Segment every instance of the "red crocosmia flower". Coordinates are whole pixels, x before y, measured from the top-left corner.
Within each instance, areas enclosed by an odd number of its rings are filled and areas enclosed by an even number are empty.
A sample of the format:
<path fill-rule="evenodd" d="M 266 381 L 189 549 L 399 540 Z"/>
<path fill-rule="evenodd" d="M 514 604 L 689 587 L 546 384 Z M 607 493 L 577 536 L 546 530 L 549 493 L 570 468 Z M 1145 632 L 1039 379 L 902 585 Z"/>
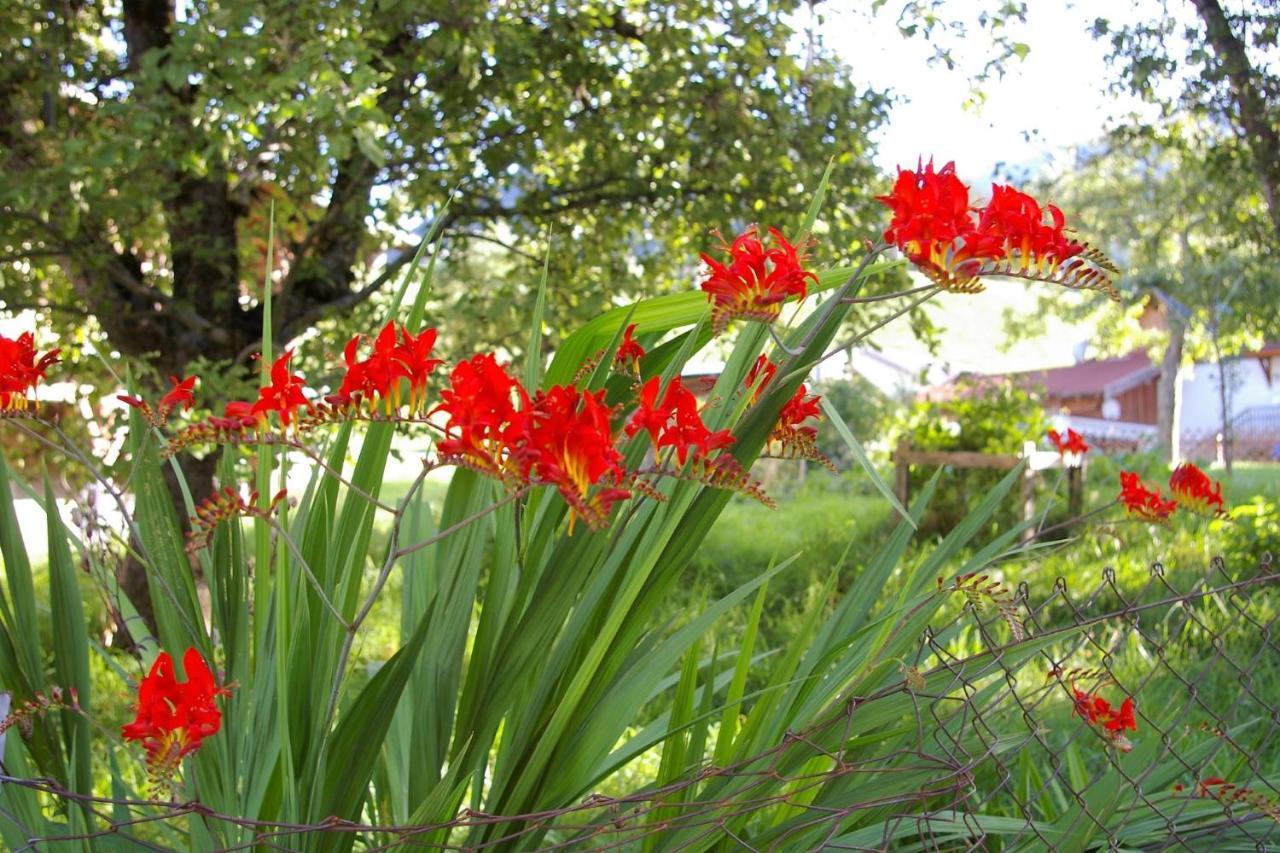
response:
<path fill-rule="evenodd" d="M 263 421 L 269 413 L 276 412 L 285 427 L 289 426 L 298 408 L 311 406 L 309 402 L 302 392 L 305 384 L 301 376 L 291 374 L 289 370 L 289 362 L 293 354 L 293 349 L 285 351 L 273 364 L 270 373 L 270 384 L 260 389 L 259 398 L 253 405 L 251 412 Z"/>
<path fill-rule="evenodd" d="M 1099 252 L 1066 237 L 1065 216 L 1054 204 L 1043 208 L 1033 198 L 1009 186 L 993 185 L 990 201 L 980 209 L 970 204 L 968 187 L 956 176 L 953 162 L 936 171 L 931 162 L 911 170 L 900 170 L 891 193 L 877 198 L 893 210 L 893 218 L 883 237 L 939 286 L 957 292 L 978 293 L 986 287 L 980 279 L 989 276 L 1012 276 L 1050 282 L 1077 289 L 1103 290 L 1118 300 L 1110 279 L 1117 269 Z"/>
<path fill-rule="evenodd" d="M 1137 731 L 1137 725 L 1134 710 L 1134 705 L 1131 697 L 1126 697 L 1118 710 L 1112 712 L 1110 718 L 1106 721 L 1105 726 L 1108 731 L 1119 733 L 1125 730 Z"/>
<path fill-rule="evenodd" d="M 149 673 L 140 683 L 135 720 L 121 728 L 124 740 L 140 741 L 147 753 L 149 766 L 154 769 L 171 770 L 182 757 L 197 750 L 204 739 L 215 734 L 221 726 L 221 713 L 214 700 L 218 695 L 229 695 L 229 689 L 217 686 L 213 675 L 204 659 L 196 649 L 188 648 L 183 659 L 187 682 L 176 681 L 172 660 L 166 651 L 158 655 Z"/>
<path fill-rule="evenodd" d="M 1089 451 L 1089 447 L 1080 434 L 1068 427 L 1065 436 L 1052 429 L 1048 431 L 1048 439 L 1060 455 L 1073 454 L 1077 456 L 1082 456 Z"/>
<path fill-rule="evenodd" d="M 807 419 L 812 418 L 816 419 L 821 417 L 820 408 L 821 396 L 808 394 L 806 385 L 802 384 L 790 400 L 786 403 L 781 411 L 776 429 L 798 429 Z M 806 427 L 811 430 L 816 434 L 816 430 L 811 427 Z"/>
<path fill-rule="evenodd" d="M 180 380 L 175 376 L 170 376 L 169 381 L 173 387 L 161 398 L 159 407 L 162 412 L 167 413 L 178 407 L 188 411 L 193 407 L 194 401 L 193 389 L 199 377 L 193 376 Z"/>
<path fill-rule="evenodd" d="M 913 171 L 900 169 L 892 193 L 876 198 L 891 208 L 893 216 L 883 238 L 901 250 L 911 262 L 938 284 L 950 290 L 973 292 L 983 289 L 977 278 L 984 262 L 999 259 L 1003 254 L 1003 241 L 999 235 L 980 231 L 969 201 L 969 188 L 956 176 L 954 162 L 949 162 L 936 172 L 931 161 Z"/>
<path fill-rule="evenodd" d="M 13 339 L 0 334 L 0 411 L 7 410 L 17 411 L 26 409 L 31 403 L 27 395 L 40 381 L 45 379 L 48 368 L 59 361 L 60 349 L 55 349 L 38 356 L 32 333 L 26 332 Z"/>
<path fill-rule="evenodd" d="M 1011 186 L 992 185 L 992 197 L 980 213 L 979 230 L 1003 236 L 1005 255 L 1016 257 L 1024 270 L 1035 264 L 1042 267 L 1063 262 L 1085 251 L 1084 245 L 1065 236 L 1065 217 L 1059 208 L 1049 203 L 1043 211 L 1035 199 Z M 1046 211 L 1051 219 L 1050 225 L 1043 222 Z"/>
<path fill-rule="evenodd" d="M 629 436 L 633 436 L 642 430 L 647 432 L 652 443 L 656 445 L 672 413 L 665 399 L 659 404 L 660 378 L 656 376 L 646 381 L 641 387 L 637 408 L 625 428 L 625 433 Z"/>
<path fill-rule="evenodd" d="M 1146 521 L 1165 522 L 1178 506 L 1177 501 L 1165 499 L 1157 489 L 1149 489 L 1135 472 L 1120 472 L 1121 490 L 1118 500 L 1124 504 L 1129 515 Z"/>
<path fill-rule="evenodd" d="M 172 409 L 180 406 L 187 410 L 191 409 L 194 401 L 193 389 L 198 378 L 194 376 L 181 380 L 174 376 L 169 376 L 172 389 L 161 398 L 156 411 L 143 399 L 127 395 L 117 395 L 117 399 L 138 410 L 143 418 L 154 427 L 164 426 Z"/>
<path fill-rule="evenodd" d="M 337 394 L 339 399 L 345 401 L 358 400 L 372 405 L 375 400 L 389 398 L 394 387 L 405 373 L 404 366 L 397 357 L 398 338 L 394 322 L 388 322 L 374 339 L 373 350 L 369 358 L 362 360 L 358 357 L 362 336 L 358 335 L 352 337 L 344 348 L 343 357 L 348 368 Z"/>
<path fill-rule="evenodd" d="M 1106 719 L 1111 713 L 1110 705 L 1106 700 L 1073 687 L 1074 705 L 1073 713 L 1085 719 L 1088 723 L 1093 724 Z"/>
<path fill-rule="evenodd" d="M 415 336 L 402 327 L 400 333 L 403 341 L 395 350 L 395 357 L 400 361 L 404 377 L 408 380 L 410 388 L 410 407 L 415 410 L 424 402 L 426 387 L 430 376 L 438 366 L 444 362 L 440 359 L 430 357 L 437 339 L 437 331 L 433 328 L 426 329 Z"/>
<path fill-rule="evenodd" d="M 766 354 L 760 354 L 747 376 L 744 385 L 749 388 L 754 388 L 752 398 L 753 403 L 757 401 L 767 386 L 774 378 L 779 367 L 770 360 Z"/>
<path fill-rule="evenodd" d="M 614 363 L 617 368 L 633 372 L 638 372 L 640 359 L 646 355 L 646 350 L 635 340 L 634 335 L 637 324 L 632 323 L 625 328 L 623 338 L 615 355 Z"/>
<path fill-rule="evenodd" d="M 730 446 L 735 441 L 728 430 L 711 431 L 703 421 L 695 395 L 684 386 L 680 377 L 673 378 L 658 401 L 659 380 L 656 376 L 647 381 L 641 389 L 638 407 L 625 428 L 626 433 L 633 436 L 643 429 L 648 433 L 656 448 L 674 447 L 679 464 L 684 465 L 692 453 L 694 458 L 702 458 L 715 450 Z"/>
<path fill-rule="evenodd" d="M 791 297 L 803 298 L 807 293 L 807 280 L 817 280 L 816 275 L 804 268 L 804 258 L 798 247 L 789 242 L 775 227 L 768 230 L 773 244 L 769 246 L 759 238 L 756 227 L 752 226 L 724 247 L 730 257 L 728 263 L 723 263 L 704 253 L 700 256 L 709 268 L 709 274 L 700 286 L 712 303 L 713 332 L 722 333 L 732 319 L 744 319 L 771 323 L 780 315 L 782 302 Z"/>
<path fill-rule="evenodd" d="M 1193 463 L 1185 462 L 1178 466 L 1171 475 L 1169 485 L 1174 499 L 1180 507 L 1205 515 L 1220 515 L 1225 511 L 1221 484 L 1213 480 Z"/>
<path fill-rule="evenodd" d="M 674 446 L 679 464 L 684 465 L 692 452 L 693 458 L 704 458 L 714 451 L 732 445 L 735 440 L 728 429 L 712 431 L 704 424 L 695 396 L 689 390 L 681 388 L 674 402 L 674 416 L 672 422 L 668 424 L 657 444 L 659 448 L 667 446 Z"/>
<path fill-rule="evenodd" d="M 438 443 L 441 456 L 512 484 L 522 482 L 521 474 L 510 458 L 510 449 L 525 433 L 529 400 L 526 392 L 492 353 L 477 355 L 456 365 L 450 373 L 450 386 L 440 392 L 441 401 L 432 411 L 447 413 L 446 438 Z"/>
<path fill-rule="evenodd" d="M 813 425 L 804 425 L 808 419 L 821 419 L 820 403 L 822 396 L 809 394 L 807 386 L 802 384 L 783 407 L 766 443 L 765 455 L 775 458 L 795 458 L 813 460 L 826 467 L 834 473 L 839 473 L 833 463 L 819 449 L 817 443 L 818 430 Z M 756 403 L 778 371 L 778 366 L 762 354 L 748 373 L 745 383 L 748 387 L 754 387 L 752 394 L 752 404 Z"/>
<path fill-rule="evenodd" d="M 589 394 L 569 385 L 561 385 L 538 393 L 531 402 L 528 418 L 523 421 L 525 433 L 517 442 L 514 455 L 527 482 L 554 485 L 572 509 L 571 523 L 578 516 L 583 516 L 591 527 L 599 527 L 614 502 L 629 496 L 629 491 L 610 487 L 594 495 L 590 494 L 591 487 L 606 480 L 619 483 L 624 475 L 621 455 L 615 447 L 610 423 L 612 411 L 604 402 L 604 390 Z"/>
<path fill-rule="evenodd" d="M 1073 685 L 1073 713 L 1081 717 L 1091 726 L 1096 726 L 1100 732 L 1118 751 L 1127 752 L 1132 751 L 1133 745 L 1124 735 L 1124 731 L 1137 731 L 1134 703 L 1131 697 L 1125 697 L 1118 709 L 1113 707 L 1105 698 L 1081 690 Z"/>

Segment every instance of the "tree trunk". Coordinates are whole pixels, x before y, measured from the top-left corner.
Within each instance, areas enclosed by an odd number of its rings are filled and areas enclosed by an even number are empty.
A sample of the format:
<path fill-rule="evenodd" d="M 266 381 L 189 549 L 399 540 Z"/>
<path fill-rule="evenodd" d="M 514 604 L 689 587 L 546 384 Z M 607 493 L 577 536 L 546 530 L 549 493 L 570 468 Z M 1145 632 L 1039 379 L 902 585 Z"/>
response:
<path fill-rule="evenodd" d="M 1229 476 L 1232 472 L 1234 451 L 1229 396 L 1227 366 L 1224 361 L 1220 344 L 1219 336 L 1215 327 L 1212 336 L 1212 340 L 1216 364 L 1218 371 L 1218 382 L 1222 446 L 1222 460 Z"/>
<path fill-rule="evenodd" d="M 1272 118 L 1264 90 L 1247 54 L 1246 46 L 1231 29 L 1230 22 L 1218 0 L 1191 0 L 1206 27 L 1206 40 L 1211 46 L 1228 81 L 1237 112 L 1233 120 L 1239 125 L 1251 154 L 1276 237 L 1280 240 L 1280 134 Z"/>
<path fill-rule="evenodd" d="M 1161 363 L 1157 387 L 1157 443 L 1172 465 L 1178 462 L 1181 454 L 1179 420 L 1180 389 L 1178 379 L 1184 349 L 1186 329 L 1184 322 L 1171 310 L 1166 310 L 1169 338 Z"/>

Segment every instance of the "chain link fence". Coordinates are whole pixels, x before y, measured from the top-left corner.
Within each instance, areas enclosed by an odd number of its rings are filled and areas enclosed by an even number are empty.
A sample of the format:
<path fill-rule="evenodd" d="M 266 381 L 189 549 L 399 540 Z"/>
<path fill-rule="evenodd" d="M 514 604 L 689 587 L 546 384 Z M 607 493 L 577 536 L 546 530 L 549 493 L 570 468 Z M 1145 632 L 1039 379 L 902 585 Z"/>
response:
<path fill-rule="evenodd" d="M 78 806 L 96 822 L 91 831 L 57 838 L 31 837 L 27 850 L 47 850 L 73 839 L 127 839 L 141 849 L 170 849 L 153 841 L 152 824 L 183 818 L 241 826 L 248 841 L 232 849 L 299 850 L 319 833 L 348 833 L 356 850 L 447 849 L 640 850 L 644 849 L 851 850 L 1269 850 L 1280 846 L 1280 646 L 1276 643 L 1278 574 L 1268 554 L 1258 565 L 1235 571 L 1216 558 L 1201 572 L 1170 572 L 1158 563 L 1138 578 L 1108 569 L 1095 588 L 1075 592 L 1061 577 L 1038 600 L 1025 582 L 1005 606 L 982 609 L 979 595 L 922 635 L 915 660 L 892 663 L 894 676 L 868 695 L 849 695 L 809 730 L 784 732 L 772 749 L 725 767 L 702 763 L 671 784 L 615 796 L 593 795 L 571 806 L 535 814 L 496 815 L 466 809 L 446 822 L 407 826 L 378 826 L 331 820 L 309 825 L 281 824 L 216 813 L 201 804 L 95 797 L 72 794 L 53 780 L 0 777 L 0 783 L 34 789 Z M 1134 728 L 1115 732 L 1091 721 L 1081 697 L 1133 700 Z M 468 842 L 480 828 L 486 830 L 483 845 Z"/>

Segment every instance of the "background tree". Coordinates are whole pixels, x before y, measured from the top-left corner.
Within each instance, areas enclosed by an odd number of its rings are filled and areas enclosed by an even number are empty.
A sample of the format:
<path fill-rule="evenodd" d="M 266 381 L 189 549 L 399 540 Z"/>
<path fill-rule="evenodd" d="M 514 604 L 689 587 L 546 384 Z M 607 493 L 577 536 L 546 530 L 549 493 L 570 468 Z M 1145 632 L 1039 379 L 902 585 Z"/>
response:
<path fill-rule="evenodd" d="M 1106 236 L 1106 249 L 1121 265 L 1124 302 L 1104 307 L 1096 316 L 1099 330 L 1094 346 L 1105 354 L 1122 354 L 1136 346 L 1149 346 L 1162 372 L 1157 386 L 1158 439 L 1173 460 L 1178 456 L 1176 417 L 1179 368 L 1189 359 L 1222 362 L 1280 331 L 1280 308 L 1274 296 L 1280 267 L 1272 250 L 1271 226 L 1265 200 L 1251 174 L 1236 167 L 1242 154 L 1239 142 L 1202 127 L 1171 125 L 1156 143 L 1150 134 L 1117 135 L 1103 147 L 1087 153 L 1056 183 L 1054 197 L 1094 233 Z M 1079 318 L 1096 313 L 1098 304 L 1064 298 L 1056 294 L 1042 298 L 1040 317 L 1053 313 Z M 1035 334 L 1036 325 L 1023 318 L 1005 324 L 1013 334 Z M 1230 426 L 1223 388 L 1224 425 Z"/>
<path fill-rule="evenodd" d="M 273 271 L 275 334 L 285 340 L 373 295 L 405 263 L 420 235 L 402 230 L 408 216 L 434 217 L 453 188 L 459 191 L 445 218 L 444 240 L 459 275 L 475 273 L 472 245 L 508 244 L 519 259 L 540 259 L 543 234 L 556 235 L 554 309 L 590 316 L 623 292 L 655 288 L 673 275 L 714 225 L 732 227 L 747 208 L 782 226 L 795 222 L 806 201 L 799 187 L 836 155 L 835 186 L 866 185 L 865 135 L 884 117 L 882 97 L 855 89 L 843 68 L 818 42 L 797 62 L 785 14 L 799 3 L 729 5 L 706 2 L 630 6 L 597 0 L 551 3 L 514 2 L 190 3 L 180 21 L 170 0 L 128 0 L 122 3 L 21 4 L 0 23 L 0 158 L 8 178 L 0 192 L 0 254 L 5 262 L 4 306 L 89 310 L 114 350 L 150 361 L 160 374 L 182 373 L 197 359 L 244 364 L 261 331 L 260 294 L 269 205 L 274 201 L 279 243 Z M 529 265 L 489 266 L 435 303 L 503 333 L 501 313 L 518 313 L 529 287 Z M 845 240 L 858 210 L 843 208 L 831 217 L 832 239 Z M 405 249 L 384 268 L 382 250 Z"/>
<path fill-rule="evenodd" d="M 0 22 L 0 152 L 0 302 L 5 310 L 37 308 L 60 341 L 83 340 L 151 367 L 143 384 L 200 371 L 208 404 L 246 393 L 261 332 L 263 281 L 273 288 L 273 336 L 284 343 L 331 317 L 347 320 L 398 274 L 452 194 L 435 251 L 445 264 L 431 311 L 450 314 L 453 351 L 481 343 L 519 349 L 548 234 L 554 241 L 550 317 L 569 325 L 629 295 L 659 288 L 688 268 L 711 227 L 738 228 L 747 209 L 784 228 L 795 227 L 809 200 L 802 190 L 834 156 L 833 188 L 864 187 L 872 180 L 865 136 L 882 120 L 887 103 L 879 94 L 856 89 L 843 66 L 812 36 L 804 46 L 786 19 L 800 2 L 727 4 L 705 1 L 637 5 L 597 0 L 489 3 L 478 0 L 211 3 L 140 0 L 113 2 L 17 3 Z M 851 239 L 862 208 L 832 207 L 825 238 L 840 247 Z M 194 495 L 209 494 L 215 457 L 182 462 Z M 145 607 L 141 572 L 126 572 L 125 587 Z M 265 243 L 274 220 L 276 247 L 269 270 Z M 870 193 L 832 193 L 871 207 Z"/>
<path fill-rule="evenodd" d="M 1203 121 L 1230 132 L 1238 141 L 1237 156 L 1217 163 L 1251 176 L 1264 201 L 1272 239 L 1280 246 L 1280 78 L 1275 74 L 1280 58 L 1280 1 L 1258 0 L 1227 5 L 1217 0 L 1187 0 L 1196 17 L 1183 19 L 1167 13 L 1155 18 L 1118 26 L 1103 17 L 1094 22 L 1094 35 L 1111 40 L 1111 61 L 1120 73 L 1114 86 L 1160 107 L 1160 125 L 1132 121 L 1129 131 L 1156 133 L 1171 120 Z"/>

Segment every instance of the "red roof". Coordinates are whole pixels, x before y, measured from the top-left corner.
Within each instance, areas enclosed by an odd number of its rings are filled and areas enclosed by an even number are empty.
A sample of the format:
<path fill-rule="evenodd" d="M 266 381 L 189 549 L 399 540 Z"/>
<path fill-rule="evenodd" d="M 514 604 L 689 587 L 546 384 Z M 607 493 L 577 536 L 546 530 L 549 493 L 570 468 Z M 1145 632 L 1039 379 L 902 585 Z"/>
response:
<path fill-rule="evenodd" d="M 1091 359 L 1068 366 L 1005 374 L 963 374 L 950 382 L 925 390 L 922 395 L 925 399 L 946 400 L 954 398 L 959 390 L 957 383 L 979 388 L 1006 380 L 1025 387 L 1043 388 L 1046 397 L 1065 398 L 1103 394 L 1109 391 L 1114 395 L 1157 376 L 1159 370 L 1153 366 L 1145 351 L 1137 350 L 1124 356 L 1106 359 Z"/>
<path fill-rule="evenodd" d="M 1098 394 L 1117 384 L 1138 383 L 1154 375 L 1156 370 L 1144 350 L 1137 350 L 1122 357 L 1086 360 L 1070 366 L 1008 374 L 1008 378 L 1020 384 L 1042 386 L 1048 396 L 1067 397 Z"/>

